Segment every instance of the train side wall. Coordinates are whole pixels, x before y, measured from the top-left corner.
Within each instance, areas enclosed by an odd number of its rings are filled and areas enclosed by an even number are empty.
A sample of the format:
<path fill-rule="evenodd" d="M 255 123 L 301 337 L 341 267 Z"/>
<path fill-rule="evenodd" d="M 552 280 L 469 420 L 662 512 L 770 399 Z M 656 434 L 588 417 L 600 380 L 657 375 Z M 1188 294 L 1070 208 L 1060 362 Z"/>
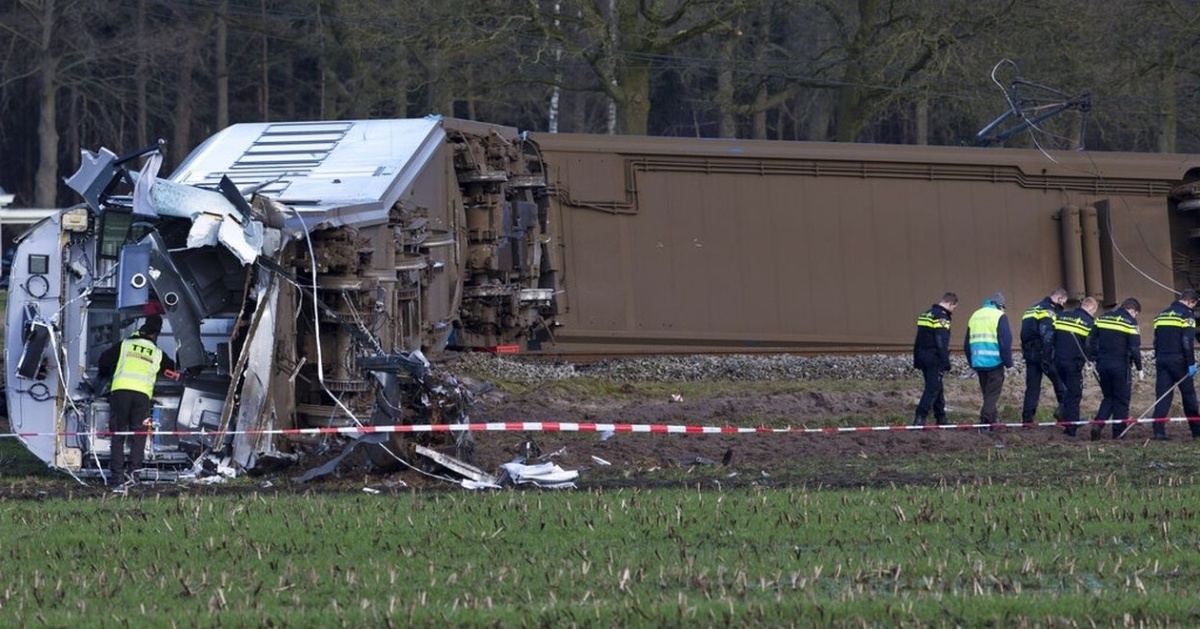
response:
<path fill-rule="evenodd" d="M 911 346 L 916 315 L 949 289 L 961 296 L 954 334 L 957 349 L 971 312 L 995 290 L 1006 294 L 1014 333 L 1024 308 L 1065 282 L 1060 210 L 1066 205 L 1099 206 L 1105 240 L 1101 244 L 1106 306 L 1132 294 L 1141 298 L 1148 312 L 1168 303 L 1173 282 L 1166 194 L 1187 168 L 1181 156 L 1046 154 L 1019 150 L 779 143 L 588 136 L 537 136 L 554 193 L 552 211 L 562 229 L 563 291 L 555 351 L 897 351 Z M 1067 287 L 1082 296 L 1083 285 Z"/>

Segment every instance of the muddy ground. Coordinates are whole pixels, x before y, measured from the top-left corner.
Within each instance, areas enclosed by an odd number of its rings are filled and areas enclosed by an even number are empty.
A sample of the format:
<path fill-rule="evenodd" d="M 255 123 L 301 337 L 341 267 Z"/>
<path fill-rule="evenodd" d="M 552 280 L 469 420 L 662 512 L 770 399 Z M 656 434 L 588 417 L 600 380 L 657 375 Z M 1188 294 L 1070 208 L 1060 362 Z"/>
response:
<path fill-rule="evenodd" d="M 933 453 L 961 453 L 962 457 L 986 457 L 998 447 L 1083 448 L 1090 444 L 1085 427 L 1074 439 L 1055 427 L 985 431 L 973 429 L 805 434 L 678 435 L 618 433 L 605 440 L 598 432 L 475 432 L 474 465 L 486 472 L 497 473 L 501 464 L 525 455 L 530 463 L 551 461 L 568 470 L 579 470 L 579 488 L 596 488 L 710 485 L 733 486 L 755 485 L 829 487 L 916 485 L 961 481 L 950 468 L 933 475 L 905 472 L 914 459 Z M 477 395 L 469 411 L 472 422 L 540 421 L 725 426 L 815 427 L 900 425 L 910 421 L 921 387 L 916 377 L 892 382 L 808 382 L 800 392 L 793 383 L 739 387 L 726 382 L 709 389 L 691 384 L 686 395 L 646 393 L 631 385 L 610 394 L 565 392 L 557 386 L 517 387 L 522 393 L 496 386 Z M 329 458 L 335 450 L 323 457 L 311 456 L 286 469 L 241 478 L 220 485 L 160 484 L 139 487 L 138 491 L 159 493 L 260 491 L 362 491 L 457 490 L 457 486 L 412 469 L 386 470 L 365 454 L 353 453 L 331 474 L 301 484 L 296 478 Z M 6 473 L 0 461 L 0 498 L 40 498 L 59 495 L 89 495 L 107 491 L 93 482 L 84 485 L 61 475 L 31 478 Z M 962 373 L 947 380 L 947 404 L 952 422 L 975 423 L 980 397 L 976 380 Z M 1019 371 L 1009 374 L 1000 406 L 1002 421 L 1018 422 L 1024 376 Z M 1113 443 L 1106 428 L 1104 444 L 1119 447 L 1146 447 L 1151 428 L 1142 424 L 1131 429 L 1126 439 Z M 1154 400 L 1151 377 L 1135 384 L 1132 414 L 1142 413 Z M 1195 448 L 1183 425 L 1170 426 L 1173 441 L 1156 447 Z M 1083 405 L 1085 416 L 1094 412 L 1101 398 L 1097 385 L 1088 382 Z M 457 479 L 461 477 L 413 455 L 411 461 L 436 476 Z M 1045 386 L 1040 420 L 1049 421 L 1054 394 Z"/>
<path fill-rule="evenodd" d="M 972 428 L 945 430 L 845 432 L 830 434 L 657 435 L 620 433 L 603 442 L 597 434 L 542 433 L 530 435 L 545 453 L 564 449 L 563 455 L 555 459 L 564 468 L 585 469 L 582 479 L 586 482 L 589 470 L 607 479 L 620 469 L 634 484 L 649 471 L 676 468 L 700 478 L 730 478 L 734 483 L 771 477 L 773 483 L 837 486 L 943 483 L 947 478 L 913 477 L 894 472 L 914 457 L 933 452 L 985 456 L 998 447 L 1055 446 L 1074 448 L 1091 444 L 1086 426 L 1076 438 L 1064 435 L 1061 428 L 1049 426 L 985 431 Z M 574 422 L 684 424 L 709 426 L 754 425 L 806 427 L 903 425 L 910 422 L 920 393 L 920 380 L 847 386 L 845 382 L 830 382 L 827 389 L 798 392 L 723 392 L 712 395 L 692 393 L 680 400 L 628 397 L 586 400 L 566 399 L 551 390 L 515 395 L 499 391 L 482 395 L 471 418 L 476 421 L 567 421 Z M 976 380 L 963 373 L 946 381 L 948 412 L 953 423 L 976 424 L 981 397 Z M 520 451 L 523 436 L 510 433 L 480 434 L 477 449 L 481 467 L 497 466 Z M 1001 420 L 1018 424 L 1024 387 L 1023 372 L 1007 378 L 1000 406 Z M 1154 401 L 1152 382 L 1135 382 L 1133 413 L 1139 414 Z M 1150 434 L 1149 426 L 1134 426 L 1117 445 L 1141 447 Z M 1085 386 L 1084 415 L 1094 414 L 1102 396 L 1097 385 Z M 1054 396 L 1048 385 L 1044 386 L 1040 421 L 1051 422 Z M 1191 444 L 1182 425 L 1168 428 L 1175 438 L 1169 445 Z M 842 463 L 852 458 L 864 463 L 850 473 Z M 612 469 L 596 467 L 593 455 L 611 463 Z M 807 471 L 803 477 L 788 472 L 799 465 Z M 1105 428 L 1103 442 L 1111 444 L 1111 428 Z"/>

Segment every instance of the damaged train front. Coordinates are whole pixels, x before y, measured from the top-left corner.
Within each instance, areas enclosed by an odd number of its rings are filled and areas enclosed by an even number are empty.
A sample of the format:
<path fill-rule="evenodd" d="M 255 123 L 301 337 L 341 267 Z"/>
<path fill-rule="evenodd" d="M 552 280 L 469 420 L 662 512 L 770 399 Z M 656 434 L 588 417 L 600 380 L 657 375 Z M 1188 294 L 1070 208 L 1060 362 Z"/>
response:
<path fill-rule="evenodd" d="M 181 379 L 161 378 L 155 383 L 152 414 L 145 426 L 155 432 L 147 439 L 145 467 L 133 472 L 140 479 L 167 479 L 194 472 L 200 455 L 220 453 L 224 445 L 220 436 L 231 392 L 231 361 L 241 350 L 233 345 L 246 340 L 247 318 L 256 312 L 250 298 L 262 292 L 254 260 L 279 249 L 280 234 L 265 227 L 241 197 L 173 184 L 155 177 L 160 157 L 156 147 L 121 157 L 103 149 L 97 153 L 84 152 L 81 169 L 66 182 L 86 201 L 36 224 L 19 240 L 14 258 L 5 335 L 6 393 L 12 427 L 30 451 L 51 466 L 84 477 L 102 477 L 110 455 L 108 380 L 98 371 L 99 354 L 127 338 L 151 315 L 158 315 L 164 323 L 157 345 L 175 360 Z M 128 167 L 141 158 L 146 164 L 139 174 Z"/>

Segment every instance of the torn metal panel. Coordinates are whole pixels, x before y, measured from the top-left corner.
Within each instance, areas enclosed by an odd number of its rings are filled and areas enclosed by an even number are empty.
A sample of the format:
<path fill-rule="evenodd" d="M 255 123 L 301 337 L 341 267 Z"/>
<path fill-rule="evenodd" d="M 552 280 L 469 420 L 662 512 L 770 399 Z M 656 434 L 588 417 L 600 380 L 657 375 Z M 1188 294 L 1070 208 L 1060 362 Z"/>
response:
<path fill-rule="evenodd" d="M 135 182 L 133 195 L 132 210 L 134 215 L 153 218 L 158 215 L 153 202 L 153 188 L 162 163 L 162 153 L 157 151 L 148 156 Z"/>
<path fill-rule="evenodd" d="M 147 250 L 149 283 L 165 308 L 164 317 L 170 322 L 174 338 L 177 343 L 175 360 L 179 369 L 184 370 L 203 367 L 213 364 L 210 354 L 204 346 L 200 331 L 200 323 L 208 313 L 208 306 L 220 302 L 214 299 L 206 301 L 200 292 L 201 287 L 178 266 L 160 237 L 157 233 L 150 233 L 138 245 Z M 204 263 L 198 263 L 193 266 L 185 266 L 189 275 L 198 268 L 204 268 Z M 142 303 L 149 301 L 148 289 Z M 122 307 L 119 300 L 118 307 Z"/>
<path fill-rule="evenodd" d="M 414 449 L 417 454 L 427 457 L 438 464 L 470 480 L 481 483 L 496 484 L 496 479 L 480 469 L 457 459 L 420 445 L 416 445 Z"/>
<path fill-rule="evenodd" d="M 70 177 L 66 179 L 67 185 L 81 195 L 90 207 L 97 210 L 101 204 L 100 199 L 110 189 L 120 172 L 117 163 L 117 156 L 107 149 L 103 148 L 94 153 L 85 150 L 81 150 L 80 168 Z"/>
<path fill-rule="evenodd" d="M 151 196 L 156 215 L 184 218 L 192 220 L 192 228 L 188 235 L 188 247 L 225 245 L 244 265 L 254 262 L 262 246 L 263 230 L 261 224 L 247 219 L 236 205 L 232 203 L 221 193 L 179 184 L 165 180 L 161 180 L 153 186 Z"/>
<path fill-rule="evenodd" d="M 247 433 L 241 431 L 258 431 L 269 427 L 269 420 L 273 416 L 269 391 L 276 372 L 273 353 L 276 341 L 275 328 L 279 292 L 277 282 L 272 279 L 260 295 L 244 352 L 245 369 L 240 372 L 241 381 L 240 400 L 233 425 L 240 431 L 233 437 L 233 459 L 242 468 L 249 469 L 258 453 L 274 451 L 272 435 L 253 432 Z"/>

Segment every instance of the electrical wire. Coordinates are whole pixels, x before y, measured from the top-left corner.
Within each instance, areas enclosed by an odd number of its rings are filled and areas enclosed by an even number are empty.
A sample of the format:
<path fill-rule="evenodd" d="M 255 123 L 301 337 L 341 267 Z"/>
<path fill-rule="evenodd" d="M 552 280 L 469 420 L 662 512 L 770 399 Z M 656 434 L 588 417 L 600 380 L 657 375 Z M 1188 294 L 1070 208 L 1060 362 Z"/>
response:
<path fill-rule="evenodd" d="M 1178 291 L 1151 276 L 1130 260 L 1116 241 L 1112 223 L 1111 211 L 1105 217 L 1109 240 L 1114 250 L 1125 264 L 1135 272 L 1152 283 L 1177 295 Z M 1007 89 L 1001 84 L 996 75 L 1001 66 L 1008 64 L 1016 68 L 1016 64 L 1008 59 L 1001 59 L 993 68 L 990 75 L 991 80 L 999 87 L 1011 111 L 1022 118 L 1031 128 L 1043 133 L 1047 133 L 1035 124 L 1031 123 L 1025 113 L 1018 106 Z M 1100 182 L 1100 189 L 1110 196 L 1116 196 L 1132 217 L 1134 215 L 1126 197 L 1120 194 L 1114 195 L 1110 184 L 1089 150 L 1078 151 L 1083 154 L 1091 165 L 1091 171 L 1082 171 L 1087 175 L 1098 178 Z M 1145 248 L 1150 257 L 1169 271 L 1173 268 L 1159 260 L 1147 243 L 1140 224 L 1135 220 L 1134 224 Z M 1035 134 L 1029 135 L 1037 148 L 1047 160 L 1056 165 L 1061 165 L 1060 161 L 1056 159 L 1040 145 Z"/>
<path fill-rule="evenodd" d="M 311 234 L 303 222 L 303 218 L 295 206 L 290 206 L 300 224 L 304 227 L 303 231 L 310 259 L 311 286 L 310 290 L 313 303 L 313 321 L 316 340 L 318 381 L 324 391 L 347 416 L 359 427 L 365 425 L 357 417 L 326 385 L 323 364 L 323 358 L 320 340 L 320 318 L 319 297 L 317 293 L 317 272 L 315 252 L 311 239 Z"/>

